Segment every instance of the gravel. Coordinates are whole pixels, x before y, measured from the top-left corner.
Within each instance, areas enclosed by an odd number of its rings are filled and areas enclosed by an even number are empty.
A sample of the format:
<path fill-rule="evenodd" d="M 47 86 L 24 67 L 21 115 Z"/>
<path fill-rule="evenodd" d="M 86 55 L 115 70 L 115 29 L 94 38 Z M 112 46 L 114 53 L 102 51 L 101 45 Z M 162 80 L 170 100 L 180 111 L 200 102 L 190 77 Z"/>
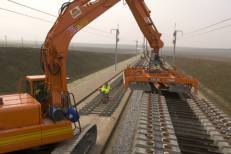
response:
<path fill-rule="evenodd" d="M 105 151 L 105 154 L 129 154 L 132 152 L 132 148 L 135 132 L 139 116 L 140 107 L 140 103 L 142 95 L 142 91 L 133 91 L 133 93 L 127 105 L 125 110 L 122 115 L 121 119 L 120 119 L 118 124 L 116 127 L 115 131 L 112 136 L 107 147 Z"/>

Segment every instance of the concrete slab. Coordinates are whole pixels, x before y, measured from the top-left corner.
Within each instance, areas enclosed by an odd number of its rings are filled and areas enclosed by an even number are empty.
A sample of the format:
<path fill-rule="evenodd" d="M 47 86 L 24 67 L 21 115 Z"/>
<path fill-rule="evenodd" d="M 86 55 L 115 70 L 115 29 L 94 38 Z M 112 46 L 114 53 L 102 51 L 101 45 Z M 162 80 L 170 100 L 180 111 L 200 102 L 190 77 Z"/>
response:
<path fill-rule="evenodd" d="M 129 89 L 125 94 L 121 101 L 120 105 L 112 115 L 111 117 L 105 117 L 94 115 L 86 116 L 82 116 L 81 119 L 81 123 L 84 125 L 90 123 L 95 123 L 97 126 L 97 134 L 98 132 L 96 146 L 91 150 L 90 154 L 101 154 L 104 149 L 105 145 L 106 145 L 109 138 L 110 137 L 113 130 L 116 125 L 120 115 L 122 112 L 129 98 L 131 92 Z"/>

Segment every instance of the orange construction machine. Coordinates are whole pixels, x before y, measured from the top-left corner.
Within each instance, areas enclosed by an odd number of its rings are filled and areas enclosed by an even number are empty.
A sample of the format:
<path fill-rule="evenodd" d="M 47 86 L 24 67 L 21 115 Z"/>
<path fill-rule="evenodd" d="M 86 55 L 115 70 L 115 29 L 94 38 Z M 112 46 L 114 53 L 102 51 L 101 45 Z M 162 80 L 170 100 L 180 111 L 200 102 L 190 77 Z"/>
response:
<path fill-rule="evenodd" d="M 151 18 L 150 17 L 150 11 L 143 2 L 143 0 L 137 0 L 137 4 L 133 5 L 135 1 L 129 0 L 131 1 L 127 0 L 127 3 L 133 14 L 138 24 L 140 29 L 143 33 L 149 44 L 151 48 L 151 53 L 146 55 L 150 55 L 147 60 L 148 61 L 145 66 L 141 66 L 129 67 L 125 70 L 124 75 L 124 83 L 125 87 L 129 87 L 133 89 L 138 89 L 150 91 L 155 90 L 153 89 L 160 90 L 166 90 L 178 92 L 189 92 L 193 89 L 196 94 L 198 91 L 198 80 L 177 72 L 174 68 L 167 67 L 161 59 L 159 53 L 160 48 L 162 48 L 164 44 L 160 39 L 161 35 L 158 31 Z"/>
<path fill-rule="evenodd" d="M 5 153 L 44 145 L 57 143 L 75 138 L 79 142 L 74 142 L 73 151 L 79 153 L 85 153 L 89 150 L 89 146 L 96 142 L 97 127 L 93 124 L 88 126 L 84 131 L 75 125 L 79 122 L 79 118 L 74 99 L 74 95 L 68 92 L 67 86 L 66 71 L 67 53 L 69 44 L 73 36 L 92 21 L 98 17 L 114 5 L 121 0 L 73 0 L 63 4 L 61 8 L 57 19 L 47 36 L 41 51 L 41 62 L 45 75 L 33 76 L 26 76 L 24 79 L 27 85 L 28 93 L 21 93 L 19 88 L 19 92 L 11 95 L 4 95 L 0 96 L 0 153 Z M 196 82 L 169 70 L 165 70 L 158 73 L 153 73 L 152 66 L 152 62 L 160 64 L 158 50 L 163 47 L 163 43 L 160 39 L 161 35 L 156 29 L 150 16 L 150 11 L 145 4 L 144 0 L 126 0 L 126 1 L 136 20 L 141 30 L 144 34 L 153 50 L 153 57 L 151 57 L 150 66 L 147 68 L 128 68 L 125 72 L 125 79 L 126 85 L 132 82 L 150 82 L 154 84 L 161 84 L 165 85 L 177 83 L 191 85 L 197 88 Z M 85 144 L 81 144 L 83 138 Z"/>

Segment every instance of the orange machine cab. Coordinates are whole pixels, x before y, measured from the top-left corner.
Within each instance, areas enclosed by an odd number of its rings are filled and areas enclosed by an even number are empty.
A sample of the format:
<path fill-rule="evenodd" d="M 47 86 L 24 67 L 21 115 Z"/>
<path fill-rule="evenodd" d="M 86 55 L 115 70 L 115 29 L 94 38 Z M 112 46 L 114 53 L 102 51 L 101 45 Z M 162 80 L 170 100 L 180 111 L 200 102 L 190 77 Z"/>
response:
<path fill-rule="evenodd" d="M 22 93 L 9 95 L 4 95 L 0 96 L 0 153 L 10 152 L 22 149 L 31 148 L 37 146 L 58 142 L 73 137 L 72 123 L 67 120 L 63 120 L 56 122 L 43 115 L 41 104 L 33 97 L 35 93 L 36 87 L 40 85 L 44 82 L 46 76 L 27 76 L 26 79 L 27 83 L 29 86 L 30 95 L 26 93 Z"/>

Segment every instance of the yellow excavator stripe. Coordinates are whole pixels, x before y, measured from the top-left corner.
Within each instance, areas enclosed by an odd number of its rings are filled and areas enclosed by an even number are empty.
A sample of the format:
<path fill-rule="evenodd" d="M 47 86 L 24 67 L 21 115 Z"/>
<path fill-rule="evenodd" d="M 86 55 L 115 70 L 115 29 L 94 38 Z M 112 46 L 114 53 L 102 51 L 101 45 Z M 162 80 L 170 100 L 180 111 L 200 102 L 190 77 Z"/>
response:
<path fill-rule="evenodd" d="M 38 131 L 31 133 L 16 135 L 14 136 L 4 137 L 0 139 L 0 147 L 3 146 L 9 145 L 11 144 L 15 144 L 23 142 L 26 142 L 34 140 L 38 140 L 42 138 L 52 137 L 53 136 L 65 134 L 71 131 L 72 133 L 72 129 L 69 127 L 66 127 L 62 128 L 57 128 L 42 132 L 44 133 L 42 134 L 41 135 L 41 131 Z"/>
<path fill-rule="evenodd" d="M 41 132 L 36 132 L 34 133 L 26 134 L 22 135 L 18 135 L 14 136 L 6 137 L 1 138 L 0 143 L 0 147 L 3 146 L 9 145 L 11 144 L 15 144 L 27 141 L 36 140 L 41 138 Z"/>
<path fill-rule="evenodd" d="M 43 132 L 42 137 L 44 138 L 45 137 L 49 137 L 54 136 L 58 134 L 65 134 L 70 132 L 74 132 L 72 130 L 72 128 L 68 127 L 63 128 L 58 130 L 47 131 Z"/>

